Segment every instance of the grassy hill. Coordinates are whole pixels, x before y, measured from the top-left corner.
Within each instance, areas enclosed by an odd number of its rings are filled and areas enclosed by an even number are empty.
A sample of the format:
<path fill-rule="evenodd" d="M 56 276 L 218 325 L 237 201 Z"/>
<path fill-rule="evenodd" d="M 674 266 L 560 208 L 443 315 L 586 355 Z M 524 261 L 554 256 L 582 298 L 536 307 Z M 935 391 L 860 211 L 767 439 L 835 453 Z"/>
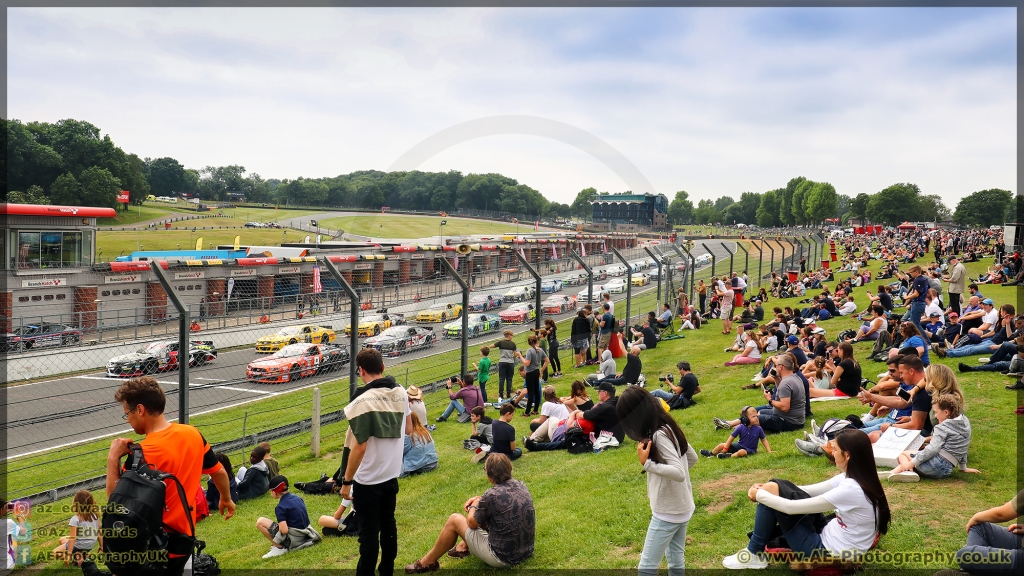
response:
<path fill-rule="evenodd" d="M 329 228 L 333 230 L 340 229 L 346 233 L 365 236 L 389 238 L 424 238 L 438 235 L 440 222 L 444 220 L 448 223 L 440 228 L 440 234 L 447 237 L 456 236 L 486 234 L 517 234 L 517 224 L 472 219 L 436 216 L 392 215 L 365 214 L 319 220 L 320 226 Z M 533 232 L 533 223 L 522 222 L 518 227 L 518 232 L 524 234 Z M 540 227 L 544 231 L 549 231 L 554 229 Z"/>

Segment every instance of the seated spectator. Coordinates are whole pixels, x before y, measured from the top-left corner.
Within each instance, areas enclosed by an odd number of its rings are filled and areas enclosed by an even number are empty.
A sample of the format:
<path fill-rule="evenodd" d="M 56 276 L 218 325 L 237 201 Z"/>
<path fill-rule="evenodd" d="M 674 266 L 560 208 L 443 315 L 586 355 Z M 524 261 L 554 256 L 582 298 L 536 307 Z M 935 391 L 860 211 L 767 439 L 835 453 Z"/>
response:
<path fill-rule="evenodd" d="M 1006 304 L 996 311 L 991 299 L 985 299 L 981 305 L 985 312 L 980 327 L 968 329 L 966 339 L 961 339 L 957 346 L 949 349 L 932 345 L 932 349 L 941 357 L 962 357 L 990 353 L 992 344 L 1000 344 L 1011 336 L 1013 332 L 1015 309 L 1012 304 Z"/>
<path fill-rule="evenodd" d="M 311 525 L 305 503 L 300 497 L 289 492 L 287 478 L 279 475 L 274 477 L 270 483 L 272 496 L 279 501 L 275 508 L 276 523 L 264 517 L 257 518 L 256 526 L 263 536 L 272 542 L 271 550 L 262 557 L 267 559 L 312 546 L 321 541 L 322 537 L 315 527 Z"/>
<path fill-rule="evenodd" d="M 460 416 L 467 411 L 475 407 L 484 405 L 482 393 L 479 388 L 474 383 L 474 377 L 470 374 L 466 374 L 459 377 L 453 377 L 454 383 L 458 384 L 459 389 L 453 393 L 453 382 L 451 379 L 447 384 L 448 393 L 450 401 L 441 416 L 435 420 L 439 423 L 444 422 L 455 410 Z"/>
<path fill-rule="evenodd" d="M 568 418 L 569 411 L 556 395 L 555 386 L 547 385 L 542 390 L 544 401 L 541 407 L 541 415 L 532 421 L 530 426 L 532 433 L 529 438 L 535 442 L 547 442 L 553 437 L 553 433 L 558 424 Z"/>
<path fill-rule="evenodd" d="M 698 380 L 691 370 L 690 363 L 684 360 L 677 363 L 677 369 L 679 373 L 679 382 L 677 386 L 671 379 L 666 378 L 669 390 L 660 389 L 661 383 L 659 378 L 659 389 L 652 390 L 651 394 L 667 403 L 671 409 L 686 408 L 694 404 L 693 396 L 701 391 Z"/>
<path fill-rule="evenodd" d="M 881 332 L 888 330 L 888 321 L 885 316 L 885 312 L 882 306 L 876 304 L 871 307 L 872 316 L 870 320 L 860 327 L 856 335 L 852 340 L 853 343 L 867 340 L 876 341 Z"/>
<path fill-rule="evenodd" d="M 738 458 L 756 454 L 759 439 L 765 447 L 766 452 L 772 453 L 764 432 L 759 425 L 757 408 L 748 406 L 741 409 L 740 424 L 732 430 L 728 439 L 711 450 L 701 449 L 700 454 L 706 457 L 716 457 L 720 459 L 731 458 Z"/>
<path fill-rule="evenodd" d="M 942 314 L 938 312 L 932 312 L 929 316 L 927 323 L 924 323 L 922 327 L 923 331 L 923 334 L 929 343 L 938 343 L 943 342 L 943 329 Z"/>
<path fill-rule="evenodd" d="M 589 410 L 594 404 L 587 393 L 585 384 L 581 380 L 576 380 L 571 385 L 570 392 L 570 396 L 559 398 L 570 413 L 576 410 Z"/>
<path fill-rule="evenodd" d="M 671 324 L 673 319 L 673 315 L 671 311 L 669 303 L 663 303 L 663 309 L 661 314 L 657 320 L 657 328 L 662 329 L 668 328 Z"/>
<path fill-rule="evenodd" d="M 930 365 L 929 352 L 930 349 L 926 339 L 915 324 L 908 321 L 903 321 L 899 326 L 899 332 L 903 339 L 902 341 L 901 348 L 913 348 L 925 366 Z M 892 349 L 889 354 L 902 353 L 897 349 Z"/>
<path fill-rule="evenodd" d="M 488 479 L 492 485 L 482 496 L 471 498 L 465 504 L 465 514 L 452 514 L 447 520 L 431 550 L 420 559 L 404 568 L 407 574 L 423 573 L 439 570 L 438 559 L 447 552 L 450 557 L 461 558 L 471 555 L 481 559 L 487 565 L 498 569 L 516 565 L 533 556 L 536 526 L 536 515 L 531 495 L 525 484 L 512 478 L 512 462 L 506 457 L 496 454 L 487 458 L 484 469 Z"/>
<path fill-rule="evenodd" d="M 810 381 L 813 388 L 824 389 L 831 389 L 831 372 L 826 366 L 828 358 L 824 356 L 814 357 L 813 362 L 808 366 L 804 367 L 802 371 L 803 375 Z"/>
<path fill-rule="evenodd" d="M 604 350 L 601 356 L 602 360 L 599 366 L 597 373 L 588 375 L 587 379 L 591 381 L 599 381 L 608 378 L 616 378 L 616 365 L 610 350 Z"/>
<path fill-rule="evenodd" d="M 854 315 L 857 311 L 857 306 L 854 301 L 852 296 L 848 296 L 842 306 L 838 309 L 839 315 L 845 316 Z"/>
<path fill-rule="evenodd" d="M 229 477 L 230 495 L 232 501 L 237 503 L 239 499 L 237 485 L 237 483 L 229 457 L 224 452 L 217 452 L 216 456 L 218 460 L 223 466 Z M 205 498 L 210 509 L 217 509 L 220 497 L 219 491 L 211 477 L 207 484 L 207 489 L 205 493 Z"/>
<path fill-rule="evenodd" d="M 764 553 L 766 545 L 776 531 L 781 531 L 792 551 L 806 558 L 827 555 L 838 557 L 851 551 L 865 552 L 871 549 L 878 538 L 887 532 L 890 520 L 890 512 L 885 493 L 877 476 L 871 444 L 865 434 L 855 429 L 840 430 L 832 441 L 836 466 L 842 473 L 824 481 L 810 486 L 801 486 L 782 480 L 753 485 L 748 492 L 749 499 L 758 503 L 750 539 L 745 549 L 723 559 L 723 566 L 732 569 L 762 569 L 768 566 Z M 827 521 L 823 514 L 835 511 L 836 517 Z"/>
<path fill-rule="evenodd" d="M 272 477 L 280 475 L 280 466 L 277 460 L 271 456 L 271 446 L 269 442 L 262 442 L 257 445 L 266 451 L 266 456 L 264 457 L 264 461 L 267 465 L 269 475 Z"/>
<path fill-rule="evenodd" d="M 510 424 L 515 412 L 515 406 L 511 404 L 503 404 L 499 411 L 499 420 L 492 423 L 492 442 L 489 454 L 502 454 L 512 460 L 518 459 L 522 454 L 522 449 L 516 446 L 516 433 L 514 427 Z"/>
<path fill-rule="evenodd" d="M 493 419 L 485 415 L 484 407 L 479 406 L 474 408 L 470 412 L 470 419 L 472 426 L 472 433 L 469 440 L 474 440 L 482 444 L 490 445 L 493 441 L 492 430 Z"/>
<path fill-rule="evenodd" d="M 74 515 L 69 520 L 69 535 L 59 537 L 59 544 L 53 551 L 54 558 L 58 560 L 63 559 L 66 566 L 69 562 L 79 566 L 91 555 L 93 547 L 99 542 L 101 552 L 103 548 L 102 537 L 100 532 L 99 515 L 100 510 L 92 494 L 87 490 L 76 491 L 70 508 Z M 14 563 L 10 548 L 10 541 L 8 541 L 8 565 Z M 15 534 L 6 534 L 10 539 Z"/>
<path fill-rule="evenodd" d="M 638 329 L 632 326 L 631 331 L 634 338 L 633 346 L 637 346 L 642 350 L 652 349 L 656 348 L 658 341 L 658 337 L 651 325 L 649 320 L 645 320 L 644 324 Z"/>
<path fill-rule="evenodd" d="M 734 341 L 731 347 L 725 349 L 726 352 L 739 352 L 743 350 L 746 344 L 747 337 L 745 335 L 746 330 L 744 325 L 740 324 L 737 328 L 737 333 L 734 339 Z"/>
<path fill-rule="evenodd" d="M 621 373 L 614 377 L 601 380 L 602 383 L 609 383 L 613 385 L 636 385 L 642 373 L 642 363 L 639 356 L 641 351 L 640 346 L 633 346 L 630 351 L 626 356 L 626 364 Z"/>
<path fill-rule="evenodd" d="M 421 389 L 414 385 L 407 388 L 407 395 L 409 399 L 409 405 L 410 411 L 417 414 L 420 418 L 420 422 L 428 422 L 427 417 L 427 412 L 425 404 L 423 401 L 423 394 Z M 409 425 L 407 421 L 407 427 Z"/>
<path fill-rule="evenodd" d="M 240 466 L 236 475 L 238 500 L 246 500 L 261 496 L 269 489 L 270 483 L 269 469 L 264 461 L 266 453 L 264 449 L 258 446 L 250 453 L 250 467 Z"/>
<path fill-rule="evenodd" d="M 883 423 L 868 434 L 872 443 L 876 442 L 887 429 L 891 427 L 900 429 L 915 430 L 921 430 L 923 437 L 930 436 L 932 431 L 932 423 L 928 416 L 931 409 L 932 395 L 926 388 L 925 369 L 920 358 L 911 354 L 906 354 L 900 360 L 899 369 L 902 382 L 914 388 L 908 391 L 909 401 L 906 397 L 881 395 L 868 390 L 862 390 L 858 396 L 862 404 L 878 404 L 892 409 L 899 410 L 912 409 L 909 419 L 901 419 L 893 424 Z"/>
<path fill-rule="evenodd" d="M 438 468 L 438 457 L 435 444 L 430 433 L 424 426 L 416 413 L 410 413 L 411 426 L 406 431 L 404 439 L 402 472 L 399 477 L 404 477 L 429 472 Z M 479 406 L 472 409 L 483 411 L 483 407 Z"/>
<path fill-rule="evenodd" d="M 753 332 L 747 331 L 743 333 L 744 337 L 744 346 L 742 352 L 734 356 L 731 361 L 726 361 L 725 366 L 733 366 L 741 364 L 760 364 L 762 351 L 759 340 L 753 336 Z"/>
<path fill-rule="evenodd" d="M 1009 522 L 1024 515 L 1024 490 L 1022 490 L 1006 504 L 975 513 L 966 524 L 967 532 L 967 544 L 956 553 L 957 561 L 961 570 L 972 575 L 1017 575 L 1024 564 L 1024 524 L 1013 524 L 1006 528 L 995 523 Z M 945 569 L 936 575 L 952 576 L 964 573 Z"/>
<path fill-rule="evenodd" d="M 898 457 L 899 465 L 890 471 L 888 480 L 892 482 L 917 482 L 921 476 L 939 479 L 948 477 L 956 465 L 962 472 L 979 473 L 976 469 L 966 467 L 967 456 L 971 438 L 971 425 L 965 414 L 961 414 L 959 400 L 953 395 L 946 394 L 932 397 L 932 409 L 938 421 L 934 426 L 932 434 L 924 448 L 917 452 L 903 452 Z"/>
<path fill-rule="evenodd" d="M 804 382 L 796 372 L 796 361 L 792 354 L 778 355 L 775 364 L 775 374 L 768 378 L 777 379 L 778 384 L 771 389 L 764 389 L 763 394 L 768 403 L 758 408 L 760 425 L 768 433 L 786 432 L 801 429 L 805 423 L 808 398 Z M 713 421 L 717 429 L 728 429 L 740 424 L 739 419 L 728 421 L 715 417 Z M 775 381 L 767 379 L 763 382 Z"/>
<path fill-rule="evenodd" d="M 690 310 L 689 317 L 680 316 L 684 318 L 678 331 L 699 329 L 702 322 L 699 314 L 696 309 Z"/>
<path fill-rule="evenodd" d="M 837 356 L 831 359 L 831 364 L 826 364 L 832 371 L 830 383 L 832 389 L 822 389 L 815 387 L 810 389 L 810 398 L 837 396 L 853 397 L 857 395 L 861 389 L 862 374 L 861 367 L 854 357 L 853 348 L 849 342 L 843 342 L 837 346 Z"/>

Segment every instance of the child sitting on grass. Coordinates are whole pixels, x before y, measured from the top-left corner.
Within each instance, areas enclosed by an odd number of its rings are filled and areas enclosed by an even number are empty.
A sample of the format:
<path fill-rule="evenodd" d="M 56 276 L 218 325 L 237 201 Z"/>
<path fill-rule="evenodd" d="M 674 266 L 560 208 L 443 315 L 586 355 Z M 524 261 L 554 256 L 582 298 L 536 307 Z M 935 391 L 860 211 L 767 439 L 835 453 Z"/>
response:
<path fill-rule="evenodd" d="M 898 457 L 899 465 L 891 471 L 888 480 L 892 482 L 918 482 L 921 475 L 930 478 L 941 479 L 950 476 L 954 466 L 967 473 L 980 473 L 977 469 L 966 467 L 968 449 L 971 441 L 971 425 L 966 415 L 962 414 L 959 399 L 951 394 L 941 394 L 932 399 L 932 409 L 939 423 L 934 426 L 933 434 L 922 449 L 917 452 L 903 452 Z"/>
<path fill-rule="evenodd" d="M 272 477 L 280 475 L 280 466 L 277 460 L 271 456 L 271 446 L 269 442 L 262 442 L 257 445 L 267 451 L 263 461 L 267 466 L 269 475 Z"/>
<path fill-rule="evenodd" d="M 759 426 L 758 413 L 756 407 L 746 406 L 741 412 L 740 419 L 740 425 L 733 428 L 727 441 L 718 445 L 711 451 L 704 449 L 700 450 L 700 454 L 706 457 L 716 457 L 720 459 L 731 458 L 738 458 L 756 454 L 758 441 L 762 443 L 767 453 L 772 453 L 763 429 Z"/>
<path fill-rule="evenodd" d="M 273 544 L 270 551 L 262 557 L 267 559 L 312 546 L 321 541 L 322 535 L 311 525 L 305 503 L 301 498 L 289 492 L 287 478 L 279 475 L 271 479 L 270 490 L 274 499 L 279 501 L 275 508 L 276 523 L 265 517 L 258 518 L 256 525 L 259 531 Z"/>

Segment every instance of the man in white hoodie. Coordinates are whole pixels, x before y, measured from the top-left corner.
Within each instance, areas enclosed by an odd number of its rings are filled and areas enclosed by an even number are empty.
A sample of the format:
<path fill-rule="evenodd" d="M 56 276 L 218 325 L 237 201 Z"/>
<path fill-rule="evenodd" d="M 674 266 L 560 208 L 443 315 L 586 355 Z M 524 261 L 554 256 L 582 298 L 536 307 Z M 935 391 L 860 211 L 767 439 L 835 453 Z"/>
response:
<path fill-rule="evenodd" d="M 587 379 L 592 382 L 602 380 L 606 378 L 616 378 L 616 365 L 611 352 L 612 351 L 605 349 L 601 356 L 602 360 L 597 373 L 588 375 Z"/>

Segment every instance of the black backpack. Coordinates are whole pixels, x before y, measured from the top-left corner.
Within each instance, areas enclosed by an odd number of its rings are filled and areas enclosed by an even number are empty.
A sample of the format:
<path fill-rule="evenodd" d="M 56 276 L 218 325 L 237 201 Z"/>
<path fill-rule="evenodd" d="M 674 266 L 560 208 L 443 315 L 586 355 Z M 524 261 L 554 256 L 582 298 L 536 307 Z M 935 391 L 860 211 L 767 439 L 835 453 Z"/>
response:
<path fill-rule="evenodd" d="M 167 555 L 160 552 L 188 555 L 193 554 L 196 548 L 195 529 L 184 488 L 176 476 L 155 469 L 144 460 L 141 445 L 132 443 L 132 467 L 123 473 L 103 509 L 102 519 L 103 551 L 108 554 L 106 565 L 114 574 L 160 574 L 166 569 Z M 165 479 L 173 480 L 183 507 L 189 520 L 191 535 L 169 534 L 164 528 L 163 523 L 166 489 Z"/>
<path fill-rule="evenodd" d="M 577 426 L 566 431 L 565 436 L 565 445 L 569 454 L 579 454 L 588 453 L 593 451 L 594 446 L 588 436 Z"/>

